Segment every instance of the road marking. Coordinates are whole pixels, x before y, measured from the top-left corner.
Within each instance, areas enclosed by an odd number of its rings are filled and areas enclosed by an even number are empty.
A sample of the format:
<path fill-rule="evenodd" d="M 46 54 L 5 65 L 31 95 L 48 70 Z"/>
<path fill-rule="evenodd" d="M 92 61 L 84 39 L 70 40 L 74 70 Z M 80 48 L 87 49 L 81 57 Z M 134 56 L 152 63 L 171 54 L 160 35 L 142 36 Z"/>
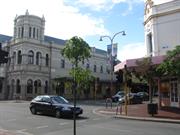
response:
<path fill-rule="evenodd" d="M 86 120 L 81 120 L 76 122 L 81 123 L 88 121 Z"/>
<path fill-rule="evenodd" d="M 7 120 L 7 122 L 17 121 L 15 120 L 17 119 L 11 119 Z"/>
<path fill-rule="evenodd" d="M 27 129 L 22 129 L 20 130 L 16 130 L 16 133 L 20 134 L 18 133 L 25 135 L 34 135 L 25 131 L 27 131 Z"/>
<path fill-rule="evenodd" d="M 19 129 L 21 130 L 17 130 L 17 132 L 24 132 L 28 130 L 26 129 Z"/>
<path fill-rule="evenodd" d="M 60 123 L 58 124 L 62 126 L 63 125 L 67 125 L 69 123 L 67 122 L 63 122 L 65 123 Z"/>
<path fill-rule="evenodd" d="M 126 133 L 130 132 L 128 133 L 134 133 L 134 132 L 130 130 L 126 130 L 117 128 L 113 128 L 101 125 L 99 125 L 97 126 L 96 124 L 95 128 L 99 128 L 109 130 L 122 132 Z"/>
<path fill-rule="evenodd" d="M 95 110 L 94 108 L 92 112 L 97 115 L 105 117 L 107 117 L 107 115 L 99 113 L 96 111 L 100 108 L 96 108 Z"/>
<path fill-rule="evenodd" d="M 49 125 L 45 125 L 43 126 L 35 127 L 38 129 L 47 128 L 48 126 Z"/>
<path fill-rule="evenodd" d="M 92 120 L 100 120 L 100 118 L 95 118 Z"/>

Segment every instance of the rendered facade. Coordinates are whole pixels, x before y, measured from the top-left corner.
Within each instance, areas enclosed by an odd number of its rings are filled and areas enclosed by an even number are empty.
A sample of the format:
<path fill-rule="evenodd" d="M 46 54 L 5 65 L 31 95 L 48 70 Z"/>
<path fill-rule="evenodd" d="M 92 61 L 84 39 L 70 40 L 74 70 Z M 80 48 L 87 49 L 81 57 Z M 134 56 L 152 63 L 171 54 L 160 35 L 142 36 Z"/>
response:
<path fill-rule="evenodd" d="M 165 55 L 168 50 L 171 50 L 175 48 L 175 46 L 180 45 L 180 1 L 178 0 L 172 0 L 172 1 L 157 5 L 154 4 L 155 1 L 151 0 L 147 0 L 145 4 L 144 26 L 145 28 L 145 44 L 147 47 L 147 56 L 154 56 Z"/>
<path fill-rule="evenodd" d="M 145 5 L 144 25 L 145 31 L 145 44 L 147 47 L 147 56 L 150 57 L 153 65 L 156 66 L 162 63 L 168 50 L 173 50 L 178 45 L 180 45 L 180 1 L 178 0 L 172 0 L 172 1 L 157 5 L 154 4 L 155 0 L 146 0 Z M 159 106 L 160 107 L 173 107 L 180 108 L 180 77 L 178 76 L 166 76 L 168 77 L 159 78 L 155 78 L 156 82 L 156 89 L 158 90 Z M 123 70 L 125 66 L 130 70 L 133 70 L 133 68 L 139 70 L 138 66 L 136 63 L 137 60 L 141 60 L 144 58 L 141 58 L 137 59 L 133 59 L 127 60 L 115 66 L 115 72 L 116 72 L 121 69 Z"/>
<path fill-rule="evenodd" d="M 172 1 L 157 5 L 152 1 L 154 0 L 147 0 L 145 6 L 144 27 L 145 25 L 145 43 L 147 47 L 147 55 L 150 56 L 159 56 L 166 55 L 167 50 L 173 50 L 178 45 L 180 45 L 180 1 L 178 0 L 172 0 Z M 180 78 L 178 77 L 168 77 L 158 80 L 159 98 L 159 105 L 162 106 L 180 107 Z"/>
<path fill-rule="evenodd" d="M 19 97 L 22 99 L 31 99 L 37 95 L 44 94 L 62 94 L 66 97 L 71 98 L 72 96 L 72 90 L 67 80 L 71 80 L 71 78 L 68 71 L 72 68 L 72 64 L 65 58 L 60 54 L 61 50 L 64 46 L 65 40 L 58 39 L 53 37 L 46 36 L 44 35 L 45 27 L 45 18 L 43 17 L 41 18 L 37 16 L 31 15 L 27 11 L 24 15 L 16 16 L 14 20 L 14 33 L 13 37 L 8 36 L 4 35 L 0 35 L 0 41 L 2 44 L 2 49 L 3 49 L 9 52 L 9 62 L 0 66 L 0 81 L 1 85 L 0 90 L 0 99 L 13 99 Z M 98 84 L 93 84 L 88 93 L 90 98 L 96 96 L 102 97 L 105 87 L 107 86 L 110 79 L 110 74 L 109 72 L 110 66 L 108 62 L 107 53 L 106 51 L 102 50 L 92 47 L 92 56 L 89 60 L 82 63 L 82 67 L 90 69 L 94 77 L 98 78 Z M 57 78 L 62 78 L 62 81 L 58 82 L 53 81 Z M 84 96 L 83 92 L 79 96 Z M 99 92 L 97 92 L 97 88 Z"/>

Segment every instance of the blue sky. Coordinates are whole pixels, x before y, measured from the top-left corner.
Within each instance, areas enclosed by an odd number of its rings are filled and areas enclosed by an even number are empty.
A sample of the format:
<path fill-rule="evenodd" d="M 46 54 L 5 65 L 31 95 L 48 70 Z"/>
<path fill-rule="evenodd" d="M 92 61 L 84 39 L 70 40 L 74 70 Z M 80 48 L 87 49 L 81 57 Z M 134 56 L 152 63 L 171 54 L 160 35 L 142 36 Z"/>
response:
<path fill-rule="evenodd" d="M 45 35 L 56 37 L 56 38 L 67 39 L 71 38 L 73 36 L 79 36 L 83 38 L 91 47 L 95 47 L 101 49 L 106 50 L 106 45 L 110 44 L 110 40 L 105 38 L 104 38 L 102 42 L 99 41 L 100 36 L 107 35 L 111 37 L 116 33 L 120 31 L 125 30 L 127 35 L 125 36 L 117 35 L 114 40 L 114 43 L 118 43 L 118 58 L 122 61 L 133 58 L 137 58 L 142 57 L 146 55 L 146 48 L 144 44 L 144 28 L 143 24 L 144 10 L 144 0 L 5 0 L 1 1 L 0 16 L 0 34 L 5 34 L 11 36 L 13 35 L 13 21 L 16 15 L 24 15 L 28 8 L 29 14 L 40 16 L 40 17 L 44 15 L 46 21 L 45 28 Z M 163 3 L 165 1 L 170 1 L 168 0 L 154 0 L 155 4 Z"/>

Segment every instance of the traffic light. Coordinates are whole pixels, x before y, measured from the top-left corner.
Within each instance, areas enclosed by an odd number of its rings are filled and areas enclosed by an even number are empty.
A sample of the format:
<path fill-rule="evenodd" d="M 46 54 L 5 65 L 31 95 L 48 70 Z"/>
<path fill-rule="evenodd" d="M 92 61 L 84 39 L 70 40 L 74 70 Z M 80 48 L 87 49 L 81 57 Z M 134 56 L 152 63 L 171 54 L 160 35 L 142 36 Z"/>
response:
<path fill-rule="evenodd" d="M 5 63 L 9 62 L 8 61 L 8 55 L 9 53 L 0 49 L 0 64 Z"/>
<path fill-rule="evenodd" d="M 117 81 L 116 79 L 117 83 L 122 83 L 123 81 L 123 72 L 124 71 L 120 70 L 116 73 L 116 77 Z"/>

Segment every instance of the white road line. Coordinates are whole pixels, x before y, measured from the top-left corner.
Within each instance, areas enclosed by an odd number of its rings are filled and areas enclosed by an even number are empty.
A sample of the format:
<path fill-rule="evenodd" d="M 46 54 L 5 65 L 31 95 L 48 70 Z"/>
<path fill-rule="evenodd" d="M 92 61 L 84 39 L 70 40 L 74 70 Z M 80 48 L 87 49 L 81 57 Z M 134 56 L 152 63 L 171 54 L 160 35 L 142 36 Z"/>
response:
<path fill-rule="evenodd" d="M 94 108 L 92 112 L 97 115 L 105 117 L 104 116 L 108 117 L 107 116 L 107 115 L 96 112 L 99 108 L 96 108 L 95 110 Z"/>
<path fill-rule="evenodd" d="M 95 118 L 92 120 L 100 120 L 100 118 Z"/>
<path fill-rule="evenodd" d="M 47 128 L 48 126 L 49 125 L 46 125 L 37 127 L 35 128 L 38 129 Z"/>
<path fill-rule="evenodd" d="M 58 124 L 62 126 L 63 125 L 67 125 L 69 123 L 67 122 L 63 122 L 65 123 L 60 123 Z"/>
<path fill-rule="evenodd" d="M 27 129 L 22 129 L 20 130 L 16 130 L 16 133 L 19 133 L 25 135 L 34 135 L 25 131 L 27 131 Z"/>
<path fill-rule="evenodd" d="M 88 121 L 86 120 L 81 120 L 76 122 L 81 123 Z"/>
<path fill-rule="evenodd" d="M 15 120 L 17 119 L 11 119 L 7 120 L 7 122 L 17 121 Z"/>
<path fill-rule="evenodd" d="M 0 129 L 0 133 L 3 132 L 8 132 L 8 130 L 2 129 Z"/>

